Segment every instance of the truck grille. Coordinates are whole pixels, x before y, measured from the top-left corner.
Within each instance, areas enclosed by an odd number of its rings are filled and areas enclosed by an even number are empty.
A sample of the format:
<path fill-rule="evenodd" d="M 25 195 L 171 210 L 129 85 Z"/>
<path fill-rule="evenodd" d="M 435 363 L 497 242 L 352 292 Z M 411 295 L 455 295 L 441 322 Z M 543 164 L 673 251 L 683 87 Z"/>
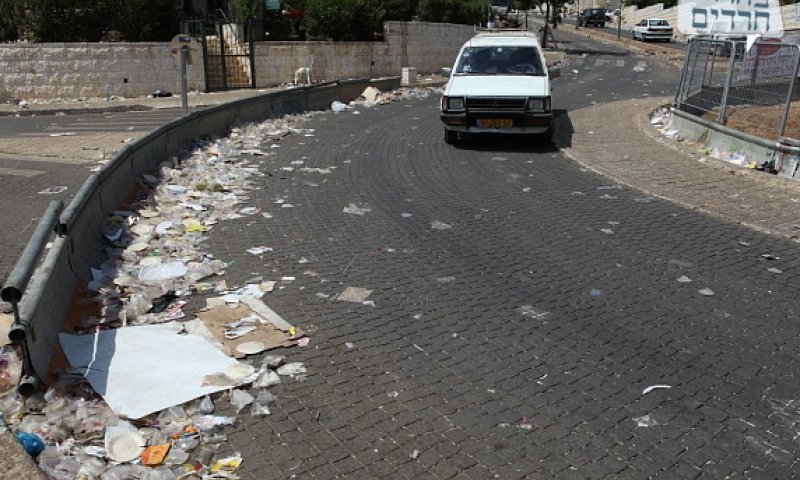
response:
<path fill-rule="evenodd" d="M 466 105 L 467 109 L 476 110 L 524 110 L 527 99 L 526 97 L 504 97 L 500 98 L 496 97 L 466 97 Z"/>

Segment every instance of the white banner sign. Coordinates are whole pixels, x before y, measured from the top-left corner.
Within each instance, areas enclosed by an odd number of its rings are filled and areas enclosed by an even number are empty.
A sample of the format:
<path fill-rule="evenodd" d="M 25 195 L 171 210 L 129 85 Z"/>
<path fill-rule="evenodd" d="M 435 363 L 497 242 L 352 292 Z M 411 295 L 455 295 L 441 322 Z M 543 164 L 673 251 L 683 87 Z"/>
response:
<path fill-rule="evenodd" d="M 799 51 L 796 46 L 800 41 L 800 33 L 785 36 L 782 42 L 768 42 L 760 43 L 745 53 L 737 80 L 748 80 L 753 78 L 782 77 L 791 77 L 794 73 Z M 791 48 L 786 44 L 792 44 Z"/>
<path fill-rule="evenodd" d="M 779 0 L 693 0 L 679 2 L 678 9 L 678 16 L 677 27 L 679 32 L 690 35 L 705 34 L 758 35 L 769 37 L 783 37 L 784 27 Z"/>

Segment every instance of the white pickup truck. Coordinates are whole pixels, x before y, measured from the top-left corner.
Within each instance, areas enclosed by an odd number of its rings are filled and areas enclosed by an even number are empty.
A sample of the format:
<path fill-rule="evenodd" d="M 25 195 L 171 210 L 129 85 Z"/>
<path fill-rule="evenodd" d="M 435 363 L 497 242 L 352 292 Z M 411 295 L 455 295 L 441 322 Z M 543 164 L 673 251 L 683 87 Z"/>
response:
<path fill-rule="evenodd" d="M 535 35 L 526 31 L 492 31 L 477 34 L 462 47 L 452 69 L 443 69 L 450 77 L 441 100 L 441 119 L 444 124 L 444 138 L 446 143 L 454 143 L 460 135 L 475 133 L 501 133 L 534 135 L 541 143 L 548 143 L 552 141 L 553 120 L 550 77 L 558 76 L 558 67 L 548 69 L 542 50 Z"/>

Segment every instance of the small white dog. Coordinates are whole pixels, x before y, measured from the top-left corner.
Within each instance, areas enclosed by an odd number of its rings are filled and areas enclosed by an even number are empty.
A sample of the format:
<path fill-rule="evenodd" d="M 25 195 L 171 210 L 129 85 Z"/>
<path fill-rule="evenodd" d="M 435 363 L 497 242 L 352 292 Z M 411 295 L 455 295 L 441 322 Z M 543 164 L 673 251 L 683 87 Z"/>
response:
<path fill-rule="evenodd" d="M 295 71 L 294 78 L 294 84 L 297 85 L 301 83 L 311 85 L 311 69 L 308 67 L 300 67 Z"/>

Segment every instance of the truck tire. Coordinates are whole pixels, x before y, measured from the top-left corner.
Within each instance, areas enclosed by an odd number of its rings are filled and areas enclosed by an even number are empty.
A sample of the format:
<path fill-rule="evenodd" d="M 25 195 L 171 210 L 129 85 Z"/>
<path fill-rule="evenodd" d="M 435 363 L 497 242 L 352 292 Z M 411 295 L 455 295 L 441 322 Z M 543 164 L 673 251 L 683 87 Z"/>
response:
<path fill-rule="evenodd" d="M 445 129 L 444 132 L 444 142 L 451 145 L 456 143 L 458 134 L 454 131 L 449 130 Z"/>

